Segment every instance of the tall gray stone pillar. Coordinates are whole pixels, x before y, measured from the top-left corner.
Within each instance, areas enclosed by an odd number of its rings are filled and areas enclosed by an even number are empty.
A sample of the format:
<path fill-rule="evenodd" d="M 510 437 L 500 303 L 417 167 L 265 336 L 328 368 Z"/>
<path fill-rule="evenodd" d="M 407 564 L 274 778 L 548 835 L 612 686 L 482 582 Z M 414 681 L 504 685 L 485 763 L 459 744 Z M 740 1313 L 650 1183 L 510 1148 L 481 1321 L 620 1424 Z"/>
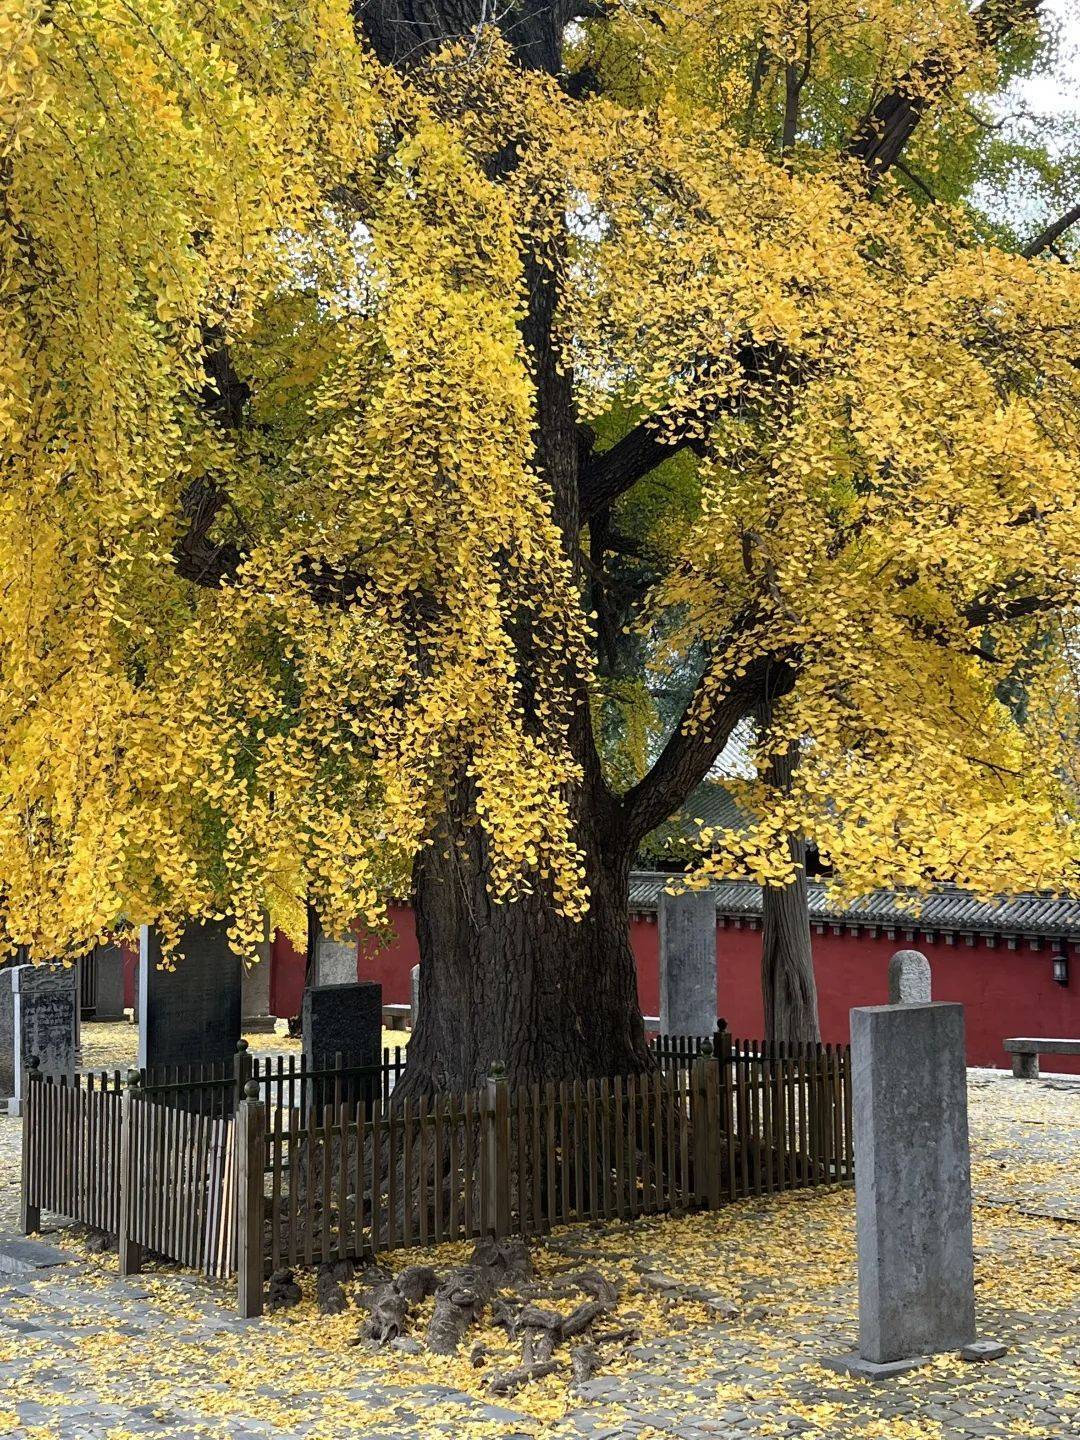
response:
<path fill-rule="evenodd" d="M 419 1012 L 419 999 L 420 967 L 418 963 L 412 967 L 410 974 L 411 985 L 410 1006 L 410 1030 L 415 1030 Z"/>
<path fill-rule="evenodd" d="M 933 1353 L 967 1347 L 975 1337 L 973 1251 L 963 1006 L 945 1003 L 907 1003 L 852 1009 L 851 1018 L 859 1301 L 859 1354 L 839 1364 L 873 1379 L 912 1368 Z"/>
<path fill-rule="evenodd" d="M 242 1026 L 244 1033 L 270 1033 L 275 1029 L 275 1019 L 270 1009 L 271 987 L 271 957 L 272 947 L 268 915 L 264 920 L 264 937 L 259 946 L 258 961 L 242 965 L 241 986 L 241 996 Z"/>
<path fill-rule="evenodd" d="M 660 1026 L 662 1033 L 712 1037 L 716 1028 L 717 1004 L 716 931 L 716 901 L 712 889 L 672 895 L 662 892 L 659 901 L 659 948 Z"/>
<path fill-rule="evenodd" d="M 95 997 L 93 1016 L 94 1021 L 115 1021 L 124 1019 L 124 972 L 123 951 L 119 945 L 98 945 L 87 962 L 96 966 Z"/>
<path fill-rule="evenodd" d="M 143 926 L 140 935 L 138 1022 L 139 1026 L 138 1063 L 140 1067 L 212 1063 L 232 1060 L 241 1034 L 241 961 L 229 946 L 226 921 L 189 922 L 183 931 L 174 970 L 160 969 L 162 950 L 158 930 Z"/>

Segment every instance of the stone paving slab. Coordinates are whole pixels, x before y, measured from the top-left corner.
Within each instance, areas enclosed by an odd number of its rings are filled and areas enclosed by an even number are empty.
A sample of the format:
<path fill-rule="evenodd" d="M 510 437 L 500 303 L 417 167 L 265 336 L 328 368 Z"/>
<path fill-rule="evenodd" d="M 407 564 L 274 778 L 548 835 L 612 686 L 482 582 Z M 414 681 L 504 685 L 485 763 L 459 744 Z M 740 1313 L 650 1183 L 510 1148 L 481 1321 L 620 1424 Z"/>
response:
<path fill-rule="evenodd" d="M 72 1256 L 55 1246 L 36 1240 L 15 1236 L 0 1239 L 0 1275 L 16 1275 L 32 1274 L 39 1271 L 72 1266 Z"/>

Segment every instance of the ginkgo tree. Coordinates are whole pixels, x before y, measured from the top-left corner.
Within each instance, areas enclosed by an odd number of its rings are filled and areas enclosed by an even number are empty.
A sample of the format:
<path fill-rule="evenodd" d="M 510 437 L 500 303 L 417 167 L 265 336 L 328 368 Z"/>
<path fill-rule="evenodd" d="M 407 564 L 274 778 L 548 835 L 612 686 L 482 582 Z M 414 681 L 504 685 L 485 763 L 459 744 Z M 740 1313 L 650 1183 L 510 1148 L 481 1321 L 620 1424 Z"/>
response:
<path fill-rule="evenodd" d="M 790 835 L 812 835 L 852 888 L 953 879 L 983 889 L 1067 880 L 1078 863 L 1071 767 L 1076 718 L 1069 628 L 1076 606 L 1080 283 L 1049 248 L 1027 258 L 995 245 L 960 207 L 923 205 L 891 173 L 906 144 L 959 127 L 965 94 L 994 83 L 997 46 L 1022 42 L 1037 1 L 814 6 L 760 3 L 443 5 L 303 0 L 281 15 L 242 0 L 9 0 L 0 14 L 0 554 L 0 916 L 5 940 L 43 956 L 78 953 L 124 918 L 176 935 L 185 917 L 228 914 L 238 951 L 253 953 L 266 912 L 296 933 L 310 903 L 328 930 L 379 921 L 386 896 L 411 869 L 421 952 L 421 1010 L 405 1088 L 474 1081 L 498 1061 L 519 1078 L 636 1070 L 647 1062 L 627 930 L 627 872 L 640 840 L 684 801 L 746 717 L 768 716 L 763 761 L 797 742 L 801 759 L 787 787 L 748 786 L 749 831 L 719 836 L 702 875 L 791 876 Z M 657 576 L 629 618 L 654 674 L 693 675 L 686 707 L 648 765 L 608 765 L 601 750 L 608 598 L 628 506 L 637 506 Z M 1024 724 L 999 696 L 1018 675 L 1025 691 Z M 680 467 L 680 504 L 667 504 L 662 476 Z"/>

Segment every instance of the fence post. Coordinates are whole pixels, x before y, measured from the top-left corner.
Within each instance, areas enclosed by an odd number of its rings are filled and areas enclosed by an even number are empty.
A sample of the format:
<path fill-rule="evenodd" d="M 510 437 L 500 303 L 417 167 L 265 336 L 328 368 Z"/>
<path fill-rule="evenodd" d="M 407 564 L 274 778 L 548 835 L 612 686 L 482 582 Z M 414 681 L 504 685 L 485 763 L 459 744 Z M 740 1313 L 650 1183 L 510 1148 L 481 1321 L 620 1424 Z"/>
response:
<path fill-rule="evenodd" d="M 21 1148 L 21 1178 L 20 1223 L 21 1234 L 28 1235 L 40 1231 L 40 1206 L 29 1202 L 32 1172 L 35 1168 L 32 1163 L 31 1147 L 39 1151 L 39 1102 L 42 1091 L 39 1084 L 42 1080 L 39 1057 L 31 1056 L 27 1065 L 27 1090 L 23 1121 Z"/>
<path fill-rule="evenodd" d="M 241 1038 L 237 1043 L 234 1061 L 234 1072 L 235 1092 L 234 1111 L 238 1112 L 241 1103 L 244 1097 L 247 1083 L 252 1077 L 253 1066 L 248 1043 L 245 1039 Z"/>
<path fill-rule="evenodd" d="M 483 1190 L 485 1212 L 483 1228 L 497 1239 L 504 1238 L 510 1230 L 510 1129 L 508 1080 L 501 1064 L 492 1064 L 486 1084 L 485 1101 L 486 1152 L 487 1168 Z"/>
<path fill-rule="evenodd" d="M 251 1078 L 247 1083 L 236 1114 L 236 1195 L 238 1287 L 237 1308 L 240 1318 L 251 1318 L 263 1312 L 263 1234 L 264 1222 L 265 1112 L 258 1083 Z"/>
<path fill-rule="evenodd" d="M 138 1069 L 129 1070 L 121 1101 L 120 1161 L 118 1181 L 119 1186 L 118 1231 L 119 1272 L 122 1277 L 138 1273 L 141 1267 L 142 1246 L 131 1237 L 131 1223 L 134 1210 L 136 1185 L 143 1179 L 134 1175 L 133 1132 L 134 1113 L 142 1077 Z"/>
<path fill-rule="evenodd" d="M 693 1061 L 691 1079 L 692 1115 L 695 1164 L 695 1188 L 699 1202 L 712 1210 L 720 1207 L 721 1181 L 719 1114 L 719 1064 L 710 1040 L 702 1040 L 700 1051 Z"/>

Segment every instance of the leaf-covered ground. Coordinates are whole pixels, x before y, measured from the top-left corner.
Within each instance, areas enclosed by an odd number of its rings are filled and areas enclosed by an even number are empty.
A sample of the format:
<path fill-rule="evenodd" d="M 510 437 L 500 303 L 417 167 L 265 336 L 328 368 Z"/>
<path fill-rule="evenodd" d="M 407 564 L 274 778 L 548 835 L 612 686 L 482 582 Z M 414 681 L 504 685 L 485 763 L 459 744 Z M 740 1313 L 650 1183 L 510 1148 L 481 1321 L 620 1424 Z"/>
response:
<path fill-rule="evenodd" d="M 587 1436 L 649 1439 L 802 1435 L 807 1440 L 979 1440 L 991 1436 L 1066 1440 L 1080 1433 L 1076 1360 L 1080 1338 L 1080 1183 L 1076 1161 L 1080 1131 L 1080 1084 L 1023 1081 L 973 1071 L 970 1088 L 979 1330 L 1011 1346 L 1004 1360 L 973 1366 L 946 1355 L 908 1376 L 877 1386 L 839 1377 L 816 1362 L 854 1347 L 856 1331 L 853 1195 L 834 1191 L 743 1202 L 717 1213 L 559 1232 L 533 1252 L 541 1276 L 589 1263 L 622 1285 L 617 1318 L 641 1334 L 629 1344 L 610 1343 L 597 1376 L 575 1389 L 562 1350 L 558 1372 L 497 1403 L 486 1393 L 492 1373 L 513 1363 L 519 1351 L 494 1324 L 477 1327 L 454 1359 L 375 1348 L 358 1339 L 364 1314 L 353 1307 L 333 1318 L 317 1314 L 310 1280 L 300 1307 L 251 1323 L 234 1319 L 228 1293 L 175 1270 L 118 1281 L 113 1256 L 90 1256 L 73 1236 L 56 1237 L 76 1258 L 44 1280 L 0 1277 L 0 1434 L 10 1431 L 34 1440 L 287 1436 L 311 1440 Z M 0 1121 L 0 1228 L 12 1232 L 17 1190 L 17 1121 Z M 720 1320 L 714 1307 L 642 1284 L 641 1274 L 654 1271 L 732 1302 L 734 1317 Z M 385 1256 L 394 1269 L 420 1260 L 441 1267 L 463 1259 L 467 1246 Z M 418 1310 L 415 1331 L 422 1336 L 432 1301 Z M 479 1367 L 469 1359 L 478 1340 L 488 1353 Z"/>

